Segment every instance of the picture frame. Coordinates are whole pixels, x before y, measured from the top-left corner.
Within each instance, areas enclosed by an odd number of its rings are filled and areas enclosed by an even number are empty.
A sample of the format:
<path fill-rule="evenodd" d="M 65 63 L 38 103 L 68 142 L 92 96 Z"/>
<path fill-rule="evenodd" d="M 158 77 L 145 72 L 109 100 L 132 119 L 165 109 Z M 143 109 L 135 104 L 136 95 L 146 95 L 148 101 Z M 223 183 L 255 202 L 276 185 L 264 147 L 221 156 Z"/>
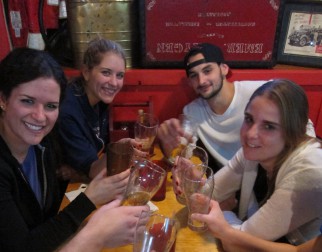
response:
<path fill-rule="evenodd" d="M 282 10 L 285 0 L 245 0 L 237 2 L 234 0 L 211 0 L 177 0 L 173 1 L 157 0 L 139 0 L 140 54 L 141 52 L 140 60 L 142 68 L 183 68 L 183 60 L 184 56 L 189 50 L 193 46 L 199 43 L 212 43 L 218 46 L 222 49 L 226 63 L 232 68 L 271 68 L 276 65 L 277 54 L 279 25 L 282 17 Z M 265 12 L 265 18 L 262 17 Z"/>
<path fill-rule="evenodd" d="M 277 63 L 311 67 L 322 67 L 322 4 L 316 2 L 306 3 L 300 2 L 302 3 L 295 3 L 285 4 L 285 6 L 278 47 L 277 59 Z"/>

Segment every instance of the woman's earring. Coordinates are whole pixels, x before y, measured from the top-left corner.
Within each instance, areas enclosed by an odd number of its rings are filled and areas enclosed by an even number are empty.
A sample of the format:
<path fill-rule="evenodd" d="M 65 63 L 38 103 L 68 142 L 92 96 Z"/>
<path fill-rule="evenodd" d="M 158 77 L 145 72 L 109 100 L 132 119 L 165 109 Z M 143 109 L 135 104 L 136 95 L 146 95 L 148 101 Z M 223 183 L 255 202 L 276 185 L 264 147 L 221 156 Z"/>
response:
<path fill-rule="evenodd" d="M 5 111 L 5 106 L 4 105 L 0 105 L 1 110 L 4 111 Z"/>

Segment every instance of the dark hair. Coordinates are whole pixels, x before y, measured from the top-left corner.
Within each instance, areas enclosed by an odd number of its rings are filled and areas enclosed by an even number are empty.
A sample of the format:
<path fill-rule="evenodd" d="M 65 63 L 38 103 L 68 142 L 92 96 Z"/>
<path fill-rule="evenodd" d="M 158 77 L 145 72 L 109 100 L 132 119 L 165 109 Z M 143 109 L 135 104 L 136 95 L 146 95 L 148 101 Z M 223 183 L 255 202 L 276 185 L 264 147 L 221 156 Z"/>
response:
<path fill-rule="evenodd" d="M 59 85 L 61 89 L 61 93 L 60 100 L 61 100 L 63 96 L 63 92 L 67 83 L 65 75 L 62 68 L 54 59 L 48 52 L 27 48 L 16 48 L 9 53 L 0 63 L 0 91 L 6 98 L 10 97 L 12 90 L 24 83 L 29 82 L 36 79 L 41 77 L 48 78 L 53 78 Z"/>

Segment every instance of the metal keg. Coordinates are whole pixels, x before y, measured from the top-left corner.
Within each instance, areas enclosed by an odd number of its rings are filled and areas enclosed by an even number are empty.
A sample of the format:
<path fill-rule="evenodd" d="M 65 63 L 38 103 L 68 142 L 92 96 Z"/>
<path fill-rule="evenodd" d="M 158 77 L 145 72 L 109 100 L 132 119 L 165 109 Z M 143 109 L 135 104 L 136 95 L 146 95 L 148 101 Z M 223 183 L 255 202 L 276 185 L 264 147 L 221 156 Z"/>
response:
<path fill-rule="evenodd" d="M 79 68 L 81 66 L 83 55 L 88 45 L 88 42 L 97 37 L 101 37 L 112 40 L 119 43 L 124 49 L 126 55 L 127 67 L 128 68 L 134 67 L 137 62 L 138 46 L 138 33 L 136 27 L 137 22 L 135 12 L 136 14 L 136 6 L 134 6 L 134 0 L 69 0 L 67 3 L 67 12 L 70 36 L 74 55 L 75 67 Z"/>

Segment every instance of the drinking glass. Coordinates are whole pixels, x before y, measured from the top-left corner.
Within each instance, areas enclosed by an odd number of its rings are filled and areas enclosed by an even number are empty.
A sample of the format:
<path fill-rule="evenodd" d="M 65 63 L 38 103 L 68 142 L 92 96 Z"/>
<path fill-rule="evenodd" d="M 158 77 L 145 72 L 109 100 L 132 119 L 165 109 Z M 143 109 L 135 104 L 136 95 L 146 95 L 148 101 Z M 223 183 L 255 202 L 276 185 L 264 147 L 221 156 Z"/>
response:
<path fill-rule="evenodd" d="M 180 153 L 180 154 L 177 158 L 176 163 L 173 167 L 172 170 L 173 180 L 173 188 L 176 194 L 176 198 L 178 202 L 182 204 L 186 204 L 186 200 L 184 194 L 182 184 L 182 179 L 184 171 L 189 168 L 196 165 L 208 165 L 208 155 L 206 150 L 201 147 L 197 146 L 193 144 L 188 144 Z"/>
<path fill-rule="evenodd" d="M 190 143 L 196 143 L 197 139 L 197 131 L 198 125 L 194 118 L 184 114 L 180 114 L 178 118 L 180 122 L 180 124 L 184 132 L 184 136 L 180 138 L 180 142 L 178 146 L 174 149 L 172 151 L 170 156 L 167 160 L 172 164 L 174 164 L 175 158 L 175 157 L 179 155 L 182 149 L 183 149 Z"/>
<path fill-rule="evenodd" d="M 183 187 L 189 212 L 188 217 L 188 226 L 191 230 L 201 232 L 207 230 L 207 226 L 205 222 L 196 221 L 191 219 L 191 214 L 196 213 L 207 214 L 209 211 L 210 202 L 214 188 L 214 177 L 212 169 L 210 167 L 202 165 L 198 165 L 184 171 L 183 178 Z"/>
<path fill-rule="evenodd" d="M 161 186 L 163 182 L 166 177 L 166 171 L 158 165 L 149 160 L 144 158 L 139 158 L 133 165 L 123 199 L 122 205 L 129 205 L 133 206 L 144 205 L 151 199 Z"/>
<path fill-rule="evenodd" d="M 169 252 L 175 241 L 177 233 L 179 227 L 179 223 L 176 219 L 157 214 L 144 211 L 141 214 L 136 227 L 133 249 L 134 252 Z"/>
<path fill-rule="evenodd" d="M 153 154 L 153 149 L 151 148 L 153 145 L 154 140 L 157 134 L 159 123 L 158 119 L 152 114 L 146 113 L 142 113 L 138 115 L 138 116 L 134 126 L 134 134 L 135 140 L 139 142 L 142 146 L 141 150 L 145 152 L 150 152 L 148 153 Z"/>
<path fill-rule="evenodd" d="M 166 197 L 166 192 L 167 180 L 167 176 L 168 172 L 167 165 L 164 161 L 165 160 L 152 160 L 153 163 L 155 163 L 161 167 L 166 171 L 166 177 L 163 182 L 161 186 L 157 192 L 154 195 L 151 200 L 154 201 L 161 201 L 165 199 Z"/>
<path fill-rule="evenodd" d="M 109 176 L 120 173 L 120 172 L 124 171 L 130 167 L 132 162 L 132 158 L 134 153 L 134 149 L 130 142 L 110 142 L 107 146 L 107 175 Z"/>

